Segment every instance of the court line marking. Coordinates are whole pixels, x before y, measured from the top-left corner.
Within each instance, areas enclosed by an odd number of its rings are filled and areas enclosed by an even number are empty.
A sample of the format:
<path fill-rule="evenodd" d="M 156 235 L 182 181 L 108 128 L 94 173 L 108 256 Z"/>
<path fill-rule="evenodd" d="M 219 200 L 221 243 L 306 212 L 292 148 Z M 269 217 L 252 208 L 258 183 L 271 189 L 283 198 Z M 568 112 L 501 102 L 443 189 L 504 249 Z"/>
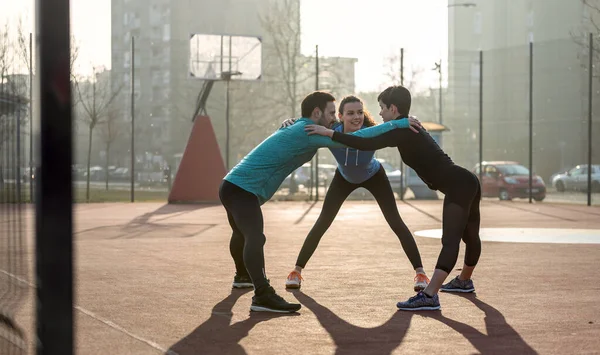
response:
<path fill-rule="evenodd" d="M 90 311 L 80 306 L 74 305 L 74 308 L 80 312 L 110 327 L 122 333 L 151 347 L 168 355 L 180 355 L 172 350 L 167 350 L 155 342 L 144 338 L 133 333 L 127 330 L 123 327 Z M 0 273 L 4 274 L 10 277 L 35 289 L 37 287 L 30 282 L 18 276 L 8 272 L 0 269 Z"/>

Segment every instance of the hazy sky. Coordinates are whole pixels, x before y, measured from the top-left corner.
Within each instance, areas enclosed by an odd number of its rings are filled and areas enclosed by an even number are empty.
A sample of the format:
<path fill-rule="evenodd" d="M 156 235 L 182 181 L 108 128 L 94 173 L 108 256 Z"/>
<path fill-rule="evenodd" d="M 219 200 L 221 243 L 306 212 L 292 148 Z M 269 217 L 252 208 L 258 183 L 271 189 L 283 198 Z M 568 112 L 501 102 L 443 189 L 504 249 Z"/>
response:
<path fill-rule="evenodd" d="M 302 0 L 303 51 L 309 55 L 318 43 L 320 55 L 327 56 L 342 56 L 359 58 L 356 67 L 356 79 L 357 91 L 376 90 L 388 85 L 385 74 L 388 66 L 386 58 L 399 53 L 401 47 L 405 47 L 405 77 L 409 76 L 411 68 L 423 70 L 420 76 L 422 87 L 437 86 L 437 73 L 430 70 L 441 56 L 445 64 L 447 53 L 447 0 L 372 0 L 355 4 L 347 0 Z M 110 39 L 110 0 L 71 0 L 72 31 L 80 45 L 79 70 L 89 72 L 93 65 L 110 67 L 111 54 Z M 20 15 L 27 19 L 30 27 L 33 22 L 33 0 L 0 0 L 0 21 L 13 20 Z"/>

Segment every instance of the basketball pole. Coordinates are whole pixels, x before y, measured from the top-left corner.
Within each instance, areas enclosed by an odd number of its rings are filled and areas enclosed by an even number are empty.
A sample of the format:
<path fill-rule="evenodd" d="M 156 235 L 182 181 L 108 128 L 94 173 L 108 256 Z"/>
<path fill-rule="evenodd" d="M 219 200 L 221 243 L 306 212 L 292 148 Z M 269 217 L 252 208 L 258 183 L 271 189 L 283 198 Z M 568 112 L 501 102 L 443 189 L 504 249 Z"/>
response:
<path fill-rule="evenodd" d="M 482 183 L 483 171 L 483 50 L 480 50 L 479 53 L 479 110 L 479 182 Z"/>

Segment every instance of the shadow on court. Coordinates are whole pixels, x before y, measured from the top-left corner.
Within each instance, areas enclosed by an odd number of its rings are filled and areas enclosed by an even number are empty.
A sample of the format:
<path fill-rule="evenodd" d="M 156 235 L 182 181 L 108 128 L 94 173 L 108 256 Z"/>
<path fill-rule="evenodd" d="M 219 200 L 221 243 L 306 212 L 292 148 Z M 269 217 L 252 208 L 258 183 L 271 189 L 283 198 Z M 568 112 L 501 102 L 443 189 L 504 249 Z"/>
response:
<path fill-rule="evenodd" d="M 342 319 L 326 307 L 320 304 L 309 296 L 299 291 L 291 291 L 298 300 L 301 303 L 313 312 L 324 329 L 329 333 L 335 344 L 336 348 L 335 354 L 391 354 L 402 342 L 409 328 L 413 313 L 395 312 L 389 320 L 382 325 L 372 328 L 364 328 L 353 325 Z"/>
<path fill-rule="evenodd" d="M 202 204 L 171 204 L 167 203 L 153 211 L 141 215 L 132 220 L 128 225 L 137 225 L 149 223 L 150 219 L 154 217 L 161 216 L 165 216 L 158 219 L 153 220 L 153 222 L 157 222 L 165 220 L 202 209 L 210 207 L 218 206 L 220 204 L 208 204 L 210 203 Z"/>
<path fill-rule="evenodd" d="M 305 306 L 313 312 L 322 326 L 330 335 L 336 345 L 336 354 L 391 354 L 402 342 L 410 326 L 412 316 L 417 315 L 437 320 L 464 336 L 481 354 L 538 354 L 535 350 L 525 342 L 513 327 L 508 324 L 503 314 L 493 307 L 477 298 L 475 294 L 465 295 L 459 295 L 469 300 L 485 314 L 486 335 L 469 325 L 448 318 L 438 311 L 404 312 L 398 311 L 385 323 L 380 326 L 372 328 L 364 328 L 355 326 L 342 319 L 331 311 L 300 291 L 292 291 L 298 300 Z"/>
<path fill-rule="evenodd" d="M 265 321 L 279 317 L 292 316 L 299 316 L 299 313 L 286 314 L 282 314 L 259 312 L 250 312 L 249 318 L 231 325 L 232 311 L 233 307 L 239 298 L 250 291 L 250 289 L 241 290 L 233 288 L 231 294 L 214 306 L 210 318 L 203 323 L 188 335 L 170 347 L 166 354 L 169 355 L 222 354 L 246 354 L 246 350 L 238 343 L 248 335 L 251 329 L 259 323 Z"/>
<path fill-rule="evenodd" d="M 463 323 L 447 318 L 440 312 L 430 312 L 426 311 L 418 312 L 419 315 L 437 320 L 464 336 L 481 354 L 519 354 L 528 355 L 537 353 L 522 337 L 512 326 L 508 324 L 503 314 L 495 308 L 480 299 L 474 294 L 456 294 L 456 296 L 467 299 L 472 302 L 475 306 L 484 312 L 485 316 L 484 320 L 486 328 L 487 335 L 467 324 Z"/>
<path fill-rule="evenodd" d="M 197 236 L 217 226 L 217 224 L 202 224 L 185 222 L 183 223 L 175 223 L 168 220 L 206 208 L 216 206 L 215 204 L 197 204 L 181 205 L 165 204 L 153 211 L 141 215 L 137 217 L 125 224 L 109 225 L 103 225 L 77 231 L 73 234 L 80 237 L 85 235 L 86 238 L 105 239 L 128 239 L 151 238 L 188 238 Z"/>

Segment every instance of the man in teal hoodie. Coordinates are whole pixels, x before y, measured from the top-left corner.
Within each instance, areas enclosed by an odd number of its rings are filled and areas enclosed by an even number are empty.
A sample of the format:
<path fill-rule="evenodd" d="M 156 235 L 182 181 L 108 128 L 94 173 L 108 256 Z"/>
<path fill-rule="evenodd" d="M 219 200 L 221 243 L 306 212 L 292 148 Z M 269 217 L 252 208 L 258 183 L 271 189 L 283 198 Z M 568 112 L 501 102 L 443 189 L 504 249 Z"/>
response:
<path fill-rule="evenodd" d="M 226 210 L 229 222 L 233 231 L 230 243 L 230 251 L 235 263 L 236 269 L 233 287 L 254 287 L 255 294 L 252 299 L 251 311 L 261 311 L 287 313 L 296 312 L 301 308 L 301 304 L 291 304 L 282 299 L 269 284 L 265 273 L 263 248 L 266 239 L 263 232 L 263 219 L 261 206 L 272 197 L 287 176 L 305 163 L 311 160 L 320 147 L 346 147 L 326 137 L 306 134 L 305 126 L 315 124 L 330 128 L 335 121 L 335 99 L 331 94 L 318 91 L 307 95 L 301 103 L 302 118 L 294 125 L 278 130 L 262 142 L 249 153 L 225 176 L 219 191 L 221 201 Z M 420 124 L 416 119 L 409 118 L 386 123 L 354 132 L 356 136 L 367 138 L 374 137 L 398 128 L 409 128 L 416 132 Z"/>

